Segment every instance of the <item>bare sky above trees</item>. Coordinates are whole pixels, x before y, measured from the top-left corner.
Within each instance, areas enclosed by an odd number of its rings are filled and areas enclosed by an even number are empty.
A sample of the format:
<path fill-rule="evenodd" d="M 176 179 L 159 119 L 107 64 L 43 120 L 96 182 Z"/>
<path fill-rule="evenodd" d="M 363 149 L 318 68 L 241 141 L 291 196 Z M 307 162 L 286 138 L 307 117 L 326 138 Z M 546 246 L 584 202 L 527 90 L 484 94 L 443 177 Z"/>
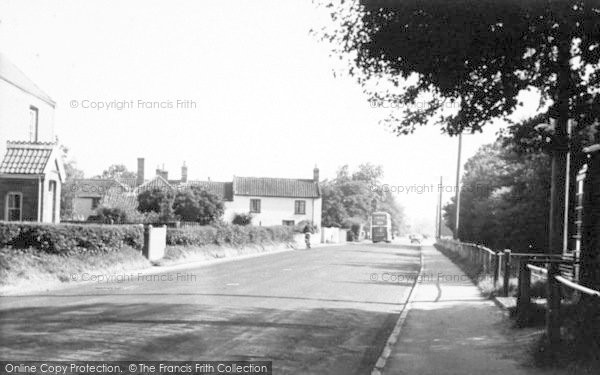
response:
<path fill-rule="evenodd" d="M 337 167 L 346 164 L 354 167 L 364 162 L 382 165 L 385 171 L 384 183 L 393 186 L 423 186 L 437 183 L 441 174 L 449 185 L 454 184 L 457 139 L 441 135 L 438 128 L 421 128 L 412 136 L 397 137 L 378 122 L 387 115 L 386 109 L 372 107 L 356 83 L 349 77 L 334 77 L 332 71 L 339 63 L 329 56 L 329 47 L 308 32 L 329 20 L 324 11 L 304 0 L 243 2 L 183 1 L 172 2 L 144 1 L 24 1 L 0 0 L 0 44 L 4 53 L 57 102 L 55 121 L 56 133 L 88 177 L 99 174 L 111 164 L 124 164 L 134 171 L 137 156 L 145 157 L 147 169 L 151 174 L 157 165 L 164 165 L 176 179 L 183 161 L 188 165 L 190 179 L 230 180 L 233 175 L 311 178 L 314 165 L 320 166 L 322 178 L 334 178 Z M 435 219 L 436 193 L 402 193 L 396 197 L 405 207 L 409 223 Z M 495 133 L 502 124 L 487 128 L 483 134 L 463 137 L 463 161 L 473 155 L 478 147 L 495 139 Z M 123 110 L 82 108 L 84 99 L 93 102 L 134 101 L 133 108 Z M 536 101 L 530 101 L 514 118 L 522 119 L 536 112 Z M 171 102 L 174 108 L 147 108 L 139 102 Z M 192 108 L 176 108 L 178 100 L 195 102 Z"/>

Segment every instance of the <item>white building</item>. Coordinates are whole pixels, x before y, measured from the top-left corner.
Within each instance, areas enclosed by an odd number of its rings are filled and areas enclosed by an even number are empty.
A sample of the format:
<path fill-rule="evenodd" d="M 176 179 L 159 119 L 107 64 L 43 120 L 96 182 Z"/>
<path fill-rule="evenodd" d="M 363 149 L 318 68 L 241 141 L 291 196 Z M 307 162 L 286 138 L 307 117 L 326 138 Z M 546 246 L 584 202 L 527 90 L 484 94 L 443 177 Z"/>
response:
<path fill-rule="evenodd" d="M 223 220 L 231 223 L 236 214 L 251 214 L 253 218 L 252 223 L 256 225 L 266 226 L 281 225 L 295 225 L 303 221 L 309 221 L 319 228 L 321 227 L 321 219 L 322 201 L 319 183 L 319 170 L 315 166 L 312 179 L 277 178 L 257 177 L 235 177 L 229 182 L 187 180 L 187 166 L 182 166 L 180 180 L 169 179 L 168 171 L 157 168 L 155 177 L 149 180 L 144 179 L 144 158 L 138 158 L 137 178 L 133 181 L 87 179 L 75 181 L 76 185 L 69 187 L 75 192 L 74 207 L 74 214 L 84 220 L 89 216 L 95 213 L 95 209 L 100 201 L 112 192 L 131 192 L 123 194 L 128 198 L 135 196 L 146 189 L 164 189 L 181 190 L 191 186 L 198 186 L 221 197 L 224 203 L 225 209 Z M 136 199 L 132 197 L 131 204 L 135 205 Z"/>
<path fill-rule="evenodd" d="M 253 224 L 266 226 L 279 225 L 295 225 L 302 221 L 309 221 L 320 228 L 321 224 L 321 215 L 322 201 L 318 178 L 318 169 L 315 168 L 313 179 L 264 178 L 246 177 L 234 177 L 232 187 L 232 200 L 225 203 L 225 211 L 224 218 L 227 222 L 232 220 L 236 213 L 249 213 L 253 215 Z"/>
<path fill-rule="evenodd" d="M 61 155 L 54 138 L 54 114 L 55 102 L 4 56 L 0 53 L 0 220 L 21 221 L 58 222 L 60 218 L 60 202 L 61 186 L 65 179 Z"/>
<path fill-rule="evenodd" d="M 4 155 L 7 141 L 48 142 L 54 142 L 54 118 L 55 102 L 0 52 L 0 155 Z"/>

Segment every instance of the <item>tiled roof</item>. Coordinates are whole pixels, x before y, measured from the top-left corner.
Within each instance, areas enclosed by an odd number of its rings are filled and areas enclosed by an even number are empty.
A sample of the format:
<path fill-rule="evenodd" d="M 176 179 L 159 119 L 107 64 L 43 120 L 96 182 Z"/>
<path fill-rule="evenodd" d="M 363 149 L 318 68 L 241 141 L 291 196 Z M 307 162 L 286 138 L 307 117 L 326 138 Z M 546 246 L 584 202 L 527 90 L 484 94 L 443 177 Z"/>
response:
<path fill-rule="evenodd" d="M 204 181 L 197 181 L 193 180 L 177 185 L 177 189 L 180 190 L 190 186 L 199 186 L 207 191 L 217 195 L 226 201 L 233 201 L 233 187 L 231 182 Z"/>
<path fill-rule="evenodd" d="M 140 193 L 147 190 L 160 189 L 167 189 L 172 190 L 173 186 L 169 184 L 167 180 L 160 176 L 155 176 L 154 178 L 137 187 L 135 191 L 139 194 Z"/>
<path fill-rule="evenodd" d="M 137 178 L 135 177 L 126 177 L 128 178 L 120 177 L 115 177 L 115 181 L 116 180 L 122 184 L 126 185 L 127 186 L 132 189 L 136 187 L 137 185 Z M 146 182 L 148 181 L 143 181 Z"/>
<path fill-rule="evenodd" d="M 8 141 L 6 152 L 0 164 L 0 173 L 7 174 L 43 174 L 56 144 L 51 143 L 29 142 L 12 142 Z"/>
<path fill-rule="evenodd" d="M 9 61 L 7 57 L 0 53 L 0 79 L 1 79 L 42 100 L 54 107 L 55 103 L 52 99 L 25 75 L 22 71 Z"/>
<path fill-rule="evenodd" d="M 109 207 L 113 206 L 122 207 L 128 207 L 132 209 L 136 209 L 138 204 L 137 197 L 136 193 L 128 192 L 121 192 L 117 190 L 110 189 L 107 194 L 102 198 L 101 204 Z"/>
<path fill-rule="evenodd" d="M 94 197 L 101 198 L 106 196 L 110 192 L 117 192 L 122 193 L 127 191 L 128 187 L 122 184 L 118 181 L 114 179 L 79 179 L 67 182 L 63 188 L 72 191 L 75 197 Z"/>
<path fill-rule="evenodd" d="M 233 188 L 234 195 L 273 197 L 311 198 L 317 198 L 320 196 L 319 185 L 312 180 L 304 179 L 268 178 L 244 177 L 234 177 Z"/>

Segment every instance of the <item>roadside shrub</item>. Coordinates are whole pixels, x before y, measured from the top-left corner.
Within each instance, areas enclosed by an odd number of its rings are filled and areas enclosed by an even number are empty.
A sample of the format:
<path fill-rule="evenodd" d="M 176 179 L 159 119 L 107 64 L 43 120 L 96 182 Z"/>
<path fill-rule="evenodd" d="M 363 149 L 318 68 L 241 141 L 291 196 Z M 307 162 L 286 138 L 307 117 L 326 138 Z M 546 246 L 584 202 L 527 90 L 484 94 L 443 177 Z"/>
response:
<path fill-rule="evenodd" d="M 103 222 L 109 224 L 119 224 L 127 222 L 127 216 L 126 212 L 122 208 L 116 207 L 100 207 L 97 212 L 99 219 Z"/>
<path fill-rule="evenodd" d="M 275 243 L 283 243 L 293 241 L 293 228 L 286 226 L 263 227 L 222 224 L 217 226 L 207 226 L 187 228 L 167 228 L 167 245 L 197 246 L 216 245 L 226 245 L 234 247 L 240 247 L 248 245 L 261 245 Z"/>
<path fill-rule="evenodd" d="M 96 252 L 107 252 L 120 250 L 125 244 L 139 250 L 143 245 L 143 228 L 139 225 L 101 225 L 89 224 L 85 225 L 65 224 L 55 224 L 12 222 L 0 222 L 0 248 L 5 247 L 17 249 L 27 249 L 31 248 L 48 253 L 65 254 Z"/>
<path fill-rule="evenodd" d="M 252 222 L 253 216 L 249 213 L 239 213 L 241 214 L 236 213 L 232 221 L 232 224 L 237 225 L 241 225 L 243 226 L 252 224 Z"/>

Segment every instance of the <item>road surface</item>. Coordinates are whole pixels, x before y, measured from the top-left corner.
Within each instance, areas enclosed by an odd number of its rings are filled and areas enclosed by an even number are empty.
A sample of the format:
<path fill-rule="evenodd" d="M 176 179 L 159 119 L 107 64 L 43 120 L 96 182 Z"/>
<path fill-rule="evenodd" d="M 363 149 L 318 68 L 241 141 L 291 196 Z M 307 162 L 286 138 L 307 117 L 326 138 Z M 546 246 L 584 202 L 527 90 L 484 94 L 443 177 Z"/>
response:
<path fill-rule="evenodd" d="M 0 360 L 273 360 L 274 374 L 364 374 L 369 373 L 397 319 L 419 266 L 419 251 L 416 247 L 384 244 L 352 244 L 271 254 L 266 256 L 220 263 L 148 276 L 128 274 L 112 275 L 114 281 L 80 284 L 71 288 L 25 296 L 1 297 L 0 302 Z M 89 278 L 95 275 L 86 274 L 75 277 Z"/>

